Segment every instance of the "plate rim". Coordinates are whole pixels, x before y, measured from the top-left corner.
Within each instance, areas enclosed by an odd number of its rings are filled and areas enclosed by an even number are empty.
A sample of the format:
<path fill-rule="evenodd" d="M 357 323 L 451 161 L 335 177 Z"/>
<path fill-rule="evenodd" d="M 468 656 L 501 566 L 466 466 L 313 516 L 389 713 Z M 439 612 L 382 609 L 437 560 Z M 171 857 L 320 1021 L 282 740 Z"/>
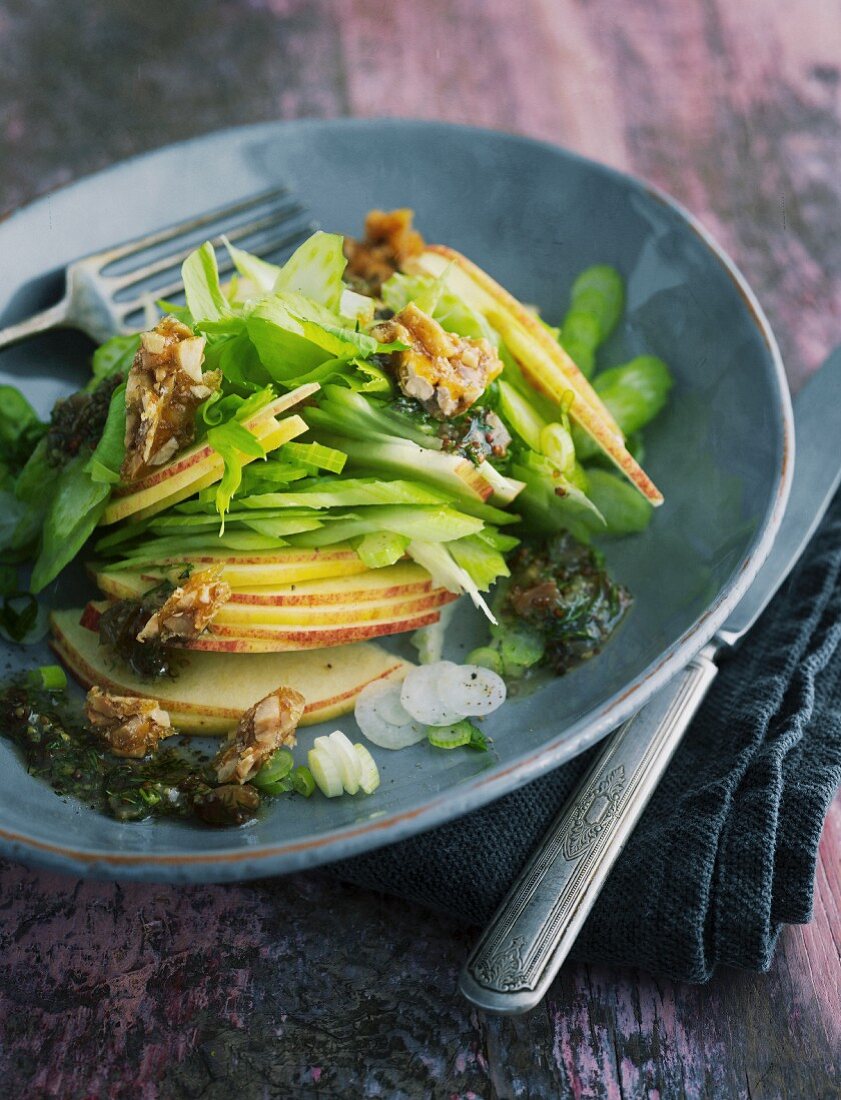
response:
<path fill-rule="evenodd" d="M 4 827 L 0 820 L 0 855 L 83 877 L 148 881 L 223 882 L 284 874 L 357 855 L 439 826 L 515 790 L 591 747 L 627 718 L 661 688 L 710 641 L 752 581 L 769 552 L 782 520 L 790 489 L 794 462 L 794 427 L 790 394 L 782 357 L 769 322 L 745 276 L 709 230 L 679 202 L 651 183 L 546 140 L 494 129 L 440 121 L 393 117 L 275 120 L 215 130 L 137 154 L 49 190 L 1 218 L 8 225 L 49 201 L 53 195 L 82 189 L 91 179 L 129 171 L 135 163 L 179 149 L 228 137 L 246 139 L 293 129 L 308 130 L 406 128 L 437 129 L 529 146 L 575 161 L 618 181 L 675 212 L 703 243 L 733 284 L 769 354 L 777 420 L 781 430 L 782 455 L 776 473 L 776 491 L 748 547 L 730 577 L 700 617 L 629 684 L 532 751 L 490 768 L 411 807 L 282 843 L 202 853 L 172 849 L 168 853 L 129 852 L 58 845 Z"/>

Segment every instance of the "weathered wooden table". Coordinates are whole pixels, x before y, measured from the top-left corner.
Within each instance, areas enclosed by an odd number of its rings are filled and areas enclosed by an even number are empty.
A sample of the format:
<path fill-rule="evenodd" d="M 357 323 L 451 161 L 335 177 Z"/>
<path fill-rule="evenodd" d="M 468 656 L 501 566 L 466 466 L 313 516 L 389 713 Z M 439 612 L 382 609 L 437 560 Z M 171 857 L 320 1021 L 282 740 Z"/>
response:
<path fill-rule="evenodd" d="M 472 122 L 547 138 L 650 179 L 680 198 L 729 246 L 769 312 L 795 384 L 818 365 L 841 331 L 841 10 L 826 0 L 305 0 L 1 0 L 0 22 L 0 207 L 7 208 L 126 155 L 225 125 L 280 117 L 400 114 Z M 637 973 L 593 966 L 566 966 L 543 1008 L 518 1021 L 481 1018 L 458 998 L 454 982 L 472 935 L 436 917 L 311 875 L 233 887 L 176 888 L 83 883 L 9 864 L 0 873 L 0 1094 L 11 1097 L 483 1097 L 833 1097 L 841 1094 L 838 1066 L 841 1049 L 841 804 L 835 803 L 822 843 L 814 922 L 786 932 L 769 976 L 726 972 L 707 987 L 682 986 Z"/>

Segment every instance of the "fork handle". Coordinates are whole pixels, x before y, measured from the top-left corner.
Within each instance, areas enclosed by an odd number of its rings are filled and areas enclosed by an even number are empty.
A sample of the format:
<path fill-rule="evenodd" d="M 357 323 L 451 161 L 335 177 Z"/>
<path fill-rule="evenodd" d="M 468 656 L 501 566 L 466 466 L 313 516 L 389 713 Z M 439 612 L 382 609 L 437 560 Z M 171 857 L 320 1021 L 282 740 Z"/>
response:
<path fill-rule="evenodd" d="M 712 658 L 717 648 L 710 644 L 665 688 L 614 733 L 543 839 L 485 930 L 463 969 L 459 987 L 467 998 L 485 1011 L 511 1014 L 529 1011 L 540 1002 L 564 961 L 600 891 L 718 670 Z"/>
<path fill-rule="evenodd" d="M 68 302 L 66 298 L 54 305 L 24 320 L 0 329 L 0 348 L 11 346 L 37 334 L 62 325 L 68 318 Z"/>

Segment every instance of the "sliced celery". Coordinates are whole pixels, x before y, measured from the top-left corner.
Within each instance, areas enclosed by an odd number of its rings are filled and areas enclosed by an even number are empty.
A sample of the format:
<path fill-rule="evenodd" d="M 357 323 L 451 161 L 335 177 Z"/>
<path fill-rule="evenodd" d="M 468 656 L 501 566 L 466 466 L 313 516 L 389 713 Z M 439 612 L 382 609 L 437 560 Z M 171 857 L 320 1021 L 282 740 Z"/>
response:
<path fill-rule="evenodd" d="M 294 792 L 307 798 L 311 796 L 315 789 L 315 782 L 311 772 L 305 765 L 300 765 L 293 770 L 292 777 L 292 783 Z"/>
<path fill-rule="evenodd" d="M 341 474 L 347 461 L 347 456 L 341 451 L 335 448 L 329 447 L 317 442 L 307 443 L 290 442 L 283 445 L 281 452 L 283 458 L 293 464 L 301 464 Z"/>
<path fill-rule="evenodd" d="M 495 672 L 499 675 L 503 675 L 504 669 L 502 658 L 498 649 L 488 646 L 483 646 L 475 649 L 469 653 L 465 660 L 465 663 L 478 665 Z"/>
<path fill-rule="evenodd" d="M 404 536 L 391 532 L 382 531 L 364 535 L 355 546 L 357 553 L 366 566 L 373 569 L 380 568 L 393 564 L 403 557 L 410 540 Z"/>

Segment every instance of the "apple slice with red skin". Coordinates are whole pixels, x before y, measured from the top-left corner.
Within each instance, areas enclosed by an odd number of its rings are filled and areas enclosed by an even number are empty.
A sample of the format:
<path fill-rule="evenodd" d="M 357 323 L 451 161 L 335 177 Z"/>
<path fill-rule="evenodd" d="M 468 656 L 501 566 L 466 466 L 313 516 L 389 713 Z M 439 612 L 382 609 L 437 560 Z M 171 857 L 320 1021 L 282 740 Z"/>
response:
<path fill-rule="evenodd" d="M 99 642 L 97 633 L 79 623 L 79 609 L 53 612 L 51 619 L 53 649 L 83 687 L 99 686 L 102 690 L 116 694 L 157 698 L 169 712 L 174 726 L 182 733 L 222 735 L 235 727 L 242 713 L 281 684 L 296 689 L 305 696 L 306 706 L 301 725 L 310 725 L 352 712 L 356 698 L 367 684 L 380 679 L 402 679 L 411 664 L 368 642 L 331 649 L 278 654 L 181 653 L 182 664 L 177 678 L 151 682 L 138 679 Z"/>
<path fill-rule="evenodd" d="M 184 646 L 191 651 L 247 653 L 282 653 L 348 645 L 354 643 L 416 630 L 437 623 L 440 617 L 438 609 L 396 619 L 344 626 L 318 627 L 303 626 L 297 629 L 289 625 L 273 628 L 267 626 L 250 628 L 219 626 L 212 625 L 208 631 Z M 449 593 L 450 600 L 456 599 L 458 595 Z"/>
<path fill-rule="evenodd" d="M 100 525 L 109 525 L 130 517 L 137 521 L 148 518 L 173 505 L 178 503 L 220 480 L 224 470 L 224 459 L 207 443 L 185 452 L 174 461 L 167 476 L 144 488 L 111 499 L 100 521 Z M 307 431 L 307 425 L 300 416 L 292 415 L 280 421 L 270 417 L 244 422 L 262 444 L 267 454 Z M 254 455 L 243 455 L 243 465 L 256 460 Z"/>
<path fill-rule="evenodd" d="M 265 551 L 234 552 L 221 550 L 217 553 L 163 556 L 156 561 L 133 561 L 135 569 L 152 576 L 176 575 L 186 564 L 198 569 L 220 564 L 222 568 L 221 578 L 235 588 L 248 587 L 278 586 L 319 579 L 334 578 L 369 572 L 368 568 L 351 547 L 342 544 L 324 549 L 288 547 Z M 119 575 L 124 570 L 106 567 L 105 571 Z"/>
<path fill-rule="evenodd" d="M 237 652 L 241 653 L 282 652 L 339 646 L 383 636 L 415 630 L 439 621 L 439 607 L 458 598 L 456 593 L 444 592 L 439 596 L 436 607 L 360 622 L 311 624 L 305 621 L 280 624 L 226 624 L 214 620 L 203 633 L 193 640 L 172 642 L 173 648 L 215 652 Z M 90 629 L 98 631 L 99 617 L 108 606 L 108 602 L 90 602 L 81 614 L 81 622 Z"/>
<path fill-rule="evenodd" d="M 400 597 L 415 598 L 433 591 L 432 577 L 424 568 L 411 561 L 402 561 L 396 564 L 344 577 L 335 577 L 276 586 L 241 588 L 234 590 L 228 605 L 267 607 L 300 607 L 357 604 L 368 601 L 384 601 Z M 136 598 L 164 579 L 164 574 L 147 571 L 130 572 L 126 571 L 110 572 L 89 565 L 89 574 L 106 596 L 117 598 Z"/>
<path fill-rule="evenodd" d="M 454 249 L 440 245 L 428 245 L 422 254 L 407 261 L 404 266 L 407 271 L 438 277 L 446 272 L 453 290 L 469 304 L 480 311 L 500 334 L 531 385 L 556 403 L 562 402 L 569 391 L 574 395 L 569 413 L 646 498 L 655 506 L 662 504 L 663 496 L 626 448 L 621 431 L 587 379 L 561 345 L 552 336 L 538 319 L 488 274 Z"/>
<path fill-rule="evenodd" d="M 117 484 L 114 488 L 100 524 L 109 525 L 131 516 L 140 519 L 155 514 L 219 480 L 224 470 L 223 460 L 208 442 L 190 446 L 160 468 L 133 482 Z M 308 426 L 297 414 L 278 421 L 275 417 L 314 394 L 320 387 L 316 382 L 299 387 L 272 401 L 242 422 L 263 444 L 268 453 L 306 431 Z M 244 462 L 254 461 L 253 456 L 244 456 Z"/>
<path fill-rule="evenodd" d="M 289 624 L 294 626 L 345 625 L 391 619 L 407 618 L 419 613 L 441 607 L 453 599 L 453 595 L 445 589 L 430 587 L 426 590 L 400 594 L 382 599 L 371 598 L 360 601 L 349 600 L 343 603 L 332 601 L 324 603 L 314 601 L 307 604 L 286 604 L 275 602 L 240 601 L 236 592 L 214 615 L 214 624 L 230 626 L 278 626 Z M 132 585 L 111 585 L 111 577 L 119 575 L 100 574 L 106 579 L 100 586 L 105 596 L 116 598 L 138 598 L 155 584 L 136 575 Z"/>

